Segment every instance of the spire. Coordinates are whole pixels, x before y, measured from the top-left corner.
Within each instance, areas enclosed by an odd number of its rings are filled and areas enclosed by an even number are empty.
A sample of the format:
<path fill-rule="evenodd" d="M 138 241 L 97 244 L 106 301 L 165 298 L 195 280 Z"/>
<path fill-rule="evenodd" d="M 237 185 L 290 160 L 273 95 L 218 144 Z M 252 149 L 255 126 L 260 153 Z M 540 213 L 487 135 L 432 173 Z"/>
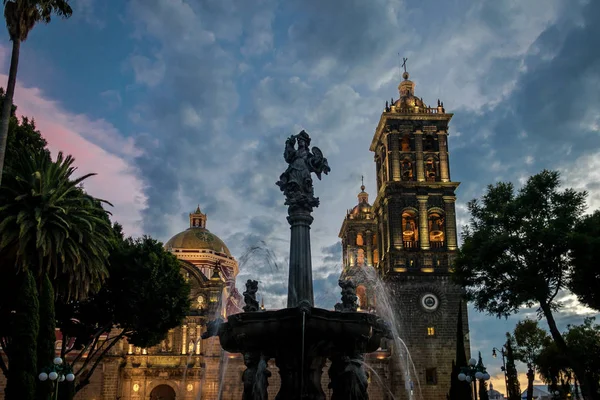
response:
<path fill-rule="evenodd" d="M 399 93 L 401 98 L 403 97 L 414 96 L 414 90 L 415 86 L 414 82 L 409 80 L 409 73 L 407 72 L 406 63 L 409 58 L 403 58 L 403 62 L 402 66 L 404 69 L 402 76 L 404 80 L 400 83 L 398 87 Z"/>
<path fill-rule="evenodd" d="M 361 176 L 361 188 L 360 186 L 361 191 L 358 195 L 358 200 L 359 204 L 364 203 L 368 203 L 368 193 L 365 192 L 364 177 L 365 176 Z"/>
<path fill-rule="evenodd" d="M 190 228 L 206 228 L 206 224 L 207 216 L 201 212 L 199 204 L 194 212 L 189 214 L 190 226 Z"/>

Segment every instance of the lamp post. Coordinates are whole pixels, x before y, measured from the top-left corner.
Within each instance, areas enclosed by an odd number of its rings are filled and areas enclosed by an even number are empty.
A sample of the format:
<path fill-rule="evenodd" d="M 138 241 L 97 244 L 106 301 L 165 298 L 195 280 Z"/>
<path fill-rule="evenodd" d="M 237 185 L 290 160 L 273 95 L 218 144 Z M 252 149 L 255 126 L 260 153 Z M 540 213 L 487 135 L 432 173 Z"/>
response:
<path fill-rule="evenodd" d="M 468 363 L 468 367 L 462 367 L 461 371 L 458 375 L 458 379 L 461 381 L 465 381 L 469 383 L 473 383 L 473 395 L 474 400 L 477 400 L 477 386 L 476 382 L 479 381 L 481 386 L 481 381 L 486 381 L 490 379 L 490 375 L 482 365 L 478 365 L 477 359 L 471 358 Z"/>
<path fill-rule="evenodd" d="M 493 348 L 492 353 L 493 358 L 497 358 L 497 351 L 500 352 L 502 359 L 502 364 L 503 362 L 501 369 L 503 371 L 505 380 L 505 386 L 506 390 L 508 390 L 508 386 L 507 375 L 506 366 L 505 347 L 501 346 L 500 350 L 495 347 Z"/>
<path fill-rule="evenodd" d="M 53 365 L 45 369 L 39 374 L 38 379 L 43 382 L 49 379 L 54 386 L 53 394 L 51 399 L 56 400 L 58 399 L 58 391 L 59 383 L 65 381 L 72 382 L 75 378 L 70 366 L 64 363 L 62 358 L 56 357 L 53 361 Z"/>

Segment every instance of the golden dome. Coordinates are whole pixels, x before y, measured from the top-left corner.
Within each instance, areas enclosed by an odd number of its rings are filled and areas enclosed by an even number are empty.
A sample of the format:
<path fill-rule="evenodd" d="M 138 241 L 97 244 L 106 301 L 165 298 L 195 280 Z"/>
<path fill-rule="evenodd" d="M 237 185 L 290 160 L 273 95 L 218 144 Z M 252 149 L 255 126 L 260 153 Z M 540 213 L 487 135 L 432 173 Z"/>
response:
<path fill-rule="evenodd" d="M 168 249 L 182 249 L 205 250 L 210 250 L 219 253 L 223 253 L 231 257 L 231 253 L 225 244 L 220 238 L 213 234 L 205 228 L 196 227 L 192 227 L 173 236 L 164 246 Z"/>

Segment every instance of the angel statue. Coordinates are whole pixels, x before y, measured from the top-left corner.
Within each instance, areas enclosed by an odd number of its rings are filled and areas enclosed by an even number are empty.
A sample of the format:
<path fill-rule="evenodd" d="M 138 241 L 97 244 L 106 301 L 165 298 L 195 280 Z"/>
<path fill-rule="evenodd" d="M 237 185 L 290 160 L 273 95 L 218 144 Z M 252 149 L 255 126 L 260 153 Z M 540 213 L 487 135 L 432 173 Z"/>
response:
<path fill-rule="evenodd" d="M 290 207 L 290 211 L 295 210 L 301 210 L 312 212 L 313 207 L 318 207 L 319 203 L 319 199 L 314 196 L 313 182 L 310 174 L 314 172 L 320 181 L 322 172 L 327 175 L 330 171 L 327 160 L 319 148 L 313 146 L 312 153 L 309 147 L 311 139 L 303 129 L 299 134 L 289 137 L 286 141 L 284 153 L 284 158 L 288 165 L 288 169 L 281 175 L 277 184 L 286 197 L 285 204 Z M 298 144 L 297 149 L 294 147 Z"/>

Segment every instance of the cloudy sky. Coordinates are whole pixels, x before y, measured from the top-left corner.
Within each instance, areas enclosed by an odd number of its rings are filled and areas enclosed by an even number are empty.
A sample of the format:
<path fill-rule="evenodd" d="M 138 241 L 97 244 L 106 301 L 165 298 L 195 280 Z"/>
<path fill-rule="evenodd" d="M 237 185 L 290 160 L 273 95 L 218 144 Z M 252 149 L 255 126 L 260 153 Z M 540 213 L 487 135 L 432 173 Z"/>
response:
<path fill-rule="evenodd" d="M 399 55 L 408 58 L 408 67 L 418 95 L 431 105 L 441 98 L 447 110 L 455 114 L 449 133 L 452 179 L 462 183 L 458 193 L 459 226 L 466 222 L 465 202 L 481 194 L 487 184 L 500 180 L 519 182 L 544 168 L 561 169 L 566 185 L 590 191 L 590 208 L 600 207 L 600 2 L 589 0 L 450 0 L 446 1 L 358 0 L 135 0 L 123 1 L 77 0 L 72 19 L 36 27 L 22 47 L 16 102 L 21 113 L 35 118 L 51 149 L 74 154 L 82 173 L 99 172 L 85 185 L 90 193 L 114 202 L 114 215 L 131 235 L 149 234 L 163 241 L 187 227 L 187 214 L 199 204 L 208 215 L 208 228 L 224 240 L 237 258 L 244 259 L 238 283 L 250 277 L 259 278 L 267 307 L 281 307 L 284 301 L 289 232 L 281 193 L 274 183 L 285 168 L 282 154 L 285 138 L 305 128 L 328 159 L 333 172 L 314 188 L 323 205 L 316 210 L 312 232 L 317 299 L 320 306 L 331 307 L 339 297 L 335 282 L 340 272 L 341 250 L 337 236 L 346 209 L 354 206 L 362 174 L 369 193 L 375 193 L 373 155 L 367 150 L 386 100 L 398 97 Z M 499 361 L 490 358 L 491 348 L 502 344 L 505 331 L 513 329 L 516 319 L 499 320 L 471 311 L 472 351 L 482 351 L 492 373 L 500 377 Z M 560 326 L 580 322 L 588 312 L 567 296 Z M 0 56 L 4 74 L 8 69 L 10 43 L 3 31 Z M 503 388 L 502 379 L 496 379 L 496 387 Z"/>

